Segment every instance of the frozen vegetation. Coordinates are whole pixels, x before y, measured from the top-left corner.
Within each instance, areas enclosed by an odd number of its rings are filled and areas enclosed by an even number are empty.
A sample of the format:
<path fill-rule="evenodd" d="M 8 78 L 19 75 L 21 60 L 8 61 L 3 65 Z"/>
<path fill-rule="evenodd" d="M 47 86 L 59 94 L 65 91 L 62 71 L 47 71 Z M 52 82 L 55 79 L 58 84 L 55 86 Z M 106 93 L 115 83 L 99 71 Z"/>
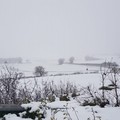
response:
<path fill-rule="evenodd" d="M 0 119 L 9 120 L 111 120 L 116 119 L 114 120 L 119 120 L 120 116 L 119 112 L 120 110 L 120 89 L 119 91 L 120 85 L 120 75 L 119 77 L 120 71 L 119 66 L 109 66 L 105 67 L 78 65 L 71 64 L 66 64 L 67 62 L 61 65 L 58 64 L 57 61 L 48 61 L 43 60 L 42 62 L 38 61 L 32 61 L 28 63 L 23 62 L 22 64 L 11 64 L 1 65 L 1 71 L 0 84 L 1 88 L 0 95 L 0 104 L 18 104 L 22 106 L 25 110 L 24 112 L 17 114 L 7 114 Z M 45 70 L 45 74 L 35 77 L 34 71 L 36 66 L 42 66 L 46 69 L 41 70 Z M 94 63 L 100 63 L 100 61 L 94 61 Z M 114 60 L 119 64 L 118 59 Z M 27 79 L 26 76 L 33 76 Z M 81 61 L 75 61 L 77 64 Z M 101 60 L 102 64 L 105 61 Z M 85 61 L 81 62 L 85 63 Z"/>

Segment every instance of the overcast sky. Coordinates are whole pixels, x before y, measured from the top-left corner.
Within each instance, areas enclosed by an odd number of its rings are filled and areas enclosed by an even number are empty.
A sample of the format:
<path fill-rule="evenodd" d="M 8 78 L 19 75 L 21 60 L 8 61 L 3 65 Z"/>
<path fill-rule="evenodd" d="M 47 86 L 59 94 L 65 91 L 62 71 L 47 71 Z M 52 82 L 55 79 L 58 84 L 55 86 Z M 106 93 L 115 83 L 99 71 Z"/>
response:
<path fill-rule="evenodd" d="M 0 0 L 0 57 L 13 57 L 18 56 L 25 57 L 46 58 L 46 57 L 50 58 L 61 57 L 76 56 L 78 57 L 82 55 L 91 54 L 120 54 L 120 0 Z"/>

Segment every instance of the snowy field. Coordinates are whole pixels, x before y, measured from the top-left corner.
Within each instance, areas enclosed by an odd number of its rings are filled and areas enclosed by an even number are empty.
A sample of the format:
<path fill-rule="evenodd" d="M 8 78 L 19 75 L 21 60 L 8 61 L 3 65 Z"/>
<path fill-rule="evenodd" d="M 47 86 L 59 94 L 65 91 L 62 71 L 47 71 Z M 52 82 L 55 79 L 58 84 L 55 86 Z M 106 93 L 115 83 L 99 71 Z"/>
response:
<path fill-rule="evenodd" d="M 76 86 L 77 87 L 85 87 L 89 85 L 92 85 L 97 88 L 100 86 L 101 82 L 101 75 L 99 74 L 79 74 L 77 75 L 70 75 L 54 76 L 49 76 L 36 78 L 37 83 L 40 87 L 41 86 L 43 81 L 49 83 L 55 82 L 54 83 L 55 85 L 59 85 L 61 83 L 66 84 L 68 82 Z M 21 85 L 25 83 L 24 82 L 28 83 L 30 85 L 27 85 L 31 88 L 34 87 L 35 82 L 33 78 L 29 79 L 21 79 L 20 81 Z"/>
<path fill-rule="evenodd" d="M 61 82 L 65 84 L 68 82 L 69 82 L 79 88 L 80 87 L 85 87 L 89 85 L 91 85 L 96 88 L 99 88 L 101 85 L 101 73 L 89 74 L 90 71 L 99 71 L 100 69 L 101 68 L 97 67 L 78 65 L 72 65 L 68 64 L 58 65 L 57 60 L 48 60 L 50 61 L 42 60 L 38 60 L 36 61 L 32 61 L 29 63 L 17 64 L 9 65 L 17 68 L 27 76 L 32 76 L 34 71 L 34 68 L 37 66 L 43 66 L 48 73 L 48 76 L 36 78 L 37 84 L 37 85 L 42 87 L 42 82 L 45 81 L 49 83 L 54 82 L 55 85 L 59 85 Z M 58 112 L 57 112 L 54 114 L 55 120 L 64 120 L 62 119 L 70 120 L 120 120 L 120 108 L 118 107 L 114 107 L 106 106 L 105 108 L 101 108 L 97 106 L 93 107 L 87 106 L 86 107 L 80 106 L 80 105 L 76 100 L 72 100 L 68 102 L 62 101 L 62 102 L 58 100 L 56 101 L 51 103 L 47 103 L 47 107 L 48 106 L 51 108 L 62 108 L 67 105 L 67 111 L 61 110 Z M 23 86 L 25 82 L 28 83 L 27 86 L 30 90 L 31 89 L 34 87 L 35 82 L 33 78 L 29 79 L 21 79 L 20 82 L 20 86 Z M 14 115 L 6 115 L 6 120 L 32 120 L 30 119 L 23 119 Z M 47 110 L 47 115 L 45 119 L 43 120 L 51 120 L 52 112 L 51 110 Z M 51 76 L 49 75 L 54 75 L 57 74 L 67 74 L 69 75 L 55 76 Z M 75 73 L 77 72 L 81 72 L 85 74 L 72 74 L 71 76 L 71 73 Z M 102 61 L 93 61 L 96 63 L 100 63 L 104 61 L 105 60 L 100 60 Z M 119 59 L 114 60 L 119 64 Z M 67 112 L 67 117 L 65 116 L 64 112 Z M 75 62 L 77 63 L 81 62 L 79 60 Z M 94 110 L 94 116 L 92 110 Z M 85 69 L 89 68 L 88 69 L 88 70 Z"/>
<path fill-rule="evenodd" d="M 58 65 L 58 61 L 56 60 L 47 60 L 49 61 L 43 60 L 37 60 L 35 61 L 36 60 L 29 62 L 31 63 L 27 63 L 23 62 L 22 64 L 8 64 L 8 65 L 13 67 L 18 68 L 18 70 L 22 72 L 27 76 L 32 76 L 34 72 L 35 67 L 38 66 L 43 66 L 48 73 L 48 75 L 61 74 L 71 73 L 78 72 L 85 72 L 87 67 L 88 68 L 89 68 L 90 71 L 98 70 L 101 68 L 97 67 L 93 67 L 77 65 L 72 65 L 68 64 Z M 79 64 L 79 61 L 78 62 Z"/>
<path fill-rule="evenodd" d="M 91 66 L 79 65 L 72 65 L 68 64 L 58 65 L 58 59 L 31 59 L 29 60 L 23 60 L 23 63 L 21 64 L 8 64 L 8 66 L 11 66 L 16 68 L 20 71 L 22 72 L 27 76 L 32 76 L 34 72 L 35 67 L 38 66 L 43 66 L 48 73 L 48 75 L 60 74 L 64 74 L 78 72 L 86 72 L 87 67 L 89 72 L 90 71 L 100 70 L 100 67 Z M 108 62 L 115 62 L 120 65 L 120 57 L 118 56 L 110 57 L 112 56 L 103 57 L 103 56 L 101 57 L 100 55 L 100 60 L 86 61 L 85 62 L 84 58 L 76 58 L 74 62 L 77 63 L 94 63 L 98 64 L 102 63 L 106 61 L 106 62 L 110 61 Z M 65 63 L 67 63 L 70 61 L 67 59 L 65 59 Z M 5 64 L 1 64 L 0 67 L 1 67 Z"/>

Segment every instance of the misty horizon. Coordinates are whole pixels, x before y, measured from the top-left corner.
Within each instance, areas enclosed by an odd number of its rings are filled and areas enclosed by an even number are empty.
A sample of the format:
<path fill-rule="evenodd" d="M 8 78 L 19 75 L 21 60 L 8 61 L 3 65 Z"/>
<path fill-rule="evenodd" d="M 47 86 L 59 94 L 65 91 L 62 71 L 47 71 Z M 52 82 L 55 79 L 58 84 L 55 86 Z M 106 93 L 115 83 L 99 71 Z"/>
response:
<path fill-rule="evenodd" d="M 22 0 L 18 1 L 14 0 L 8 1 L 1 0 L 0 3 L 0 57 L 7 58 L 12 57 L 35 58 L 54 58 L 67 57 L 67 58 L 72 56 L 76 57 L 90 55 L 120 55 L 120 39 L 119 31 L 120 25 L 120 17 L 119 13 L 120 9 L 119 7 L 120 1 L 116 0 L 105 0 L 97 1 L 93 0 L 89 1 L 89 0 L 84 1 L 78 0 L 73 1 L 71 0 L 34 0 L 36 1 L 30 0 Z"/>

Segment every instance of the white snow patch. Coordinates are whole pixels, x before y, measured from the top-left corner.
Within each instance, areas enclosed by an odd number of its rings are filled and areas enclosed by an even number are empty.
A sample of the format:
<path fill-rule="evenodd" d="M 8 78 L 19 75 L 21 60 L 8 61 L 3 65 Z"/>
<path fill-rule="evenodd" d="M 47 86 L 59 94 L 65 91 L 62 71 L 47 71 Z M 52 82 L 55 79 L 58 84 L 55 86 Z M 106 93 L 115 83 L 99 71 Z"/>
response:
<path fill-rule="evenodd" d="M 14 114 L 9 114 L 4 116 L 5 118 L 5 120 L 33 120 L 29 118 L 24 119 L 26 118 L 22 118 L 18 117 Z"/>
<path fill-rule="evenodd" d="M 22 104 L 21 106 L 26 109 L 29 108 L 31 108 L 30 112 L 32 112 L 40 109 L 41 103 L 42 102 L 33 102 L 26 104 Z"/>

